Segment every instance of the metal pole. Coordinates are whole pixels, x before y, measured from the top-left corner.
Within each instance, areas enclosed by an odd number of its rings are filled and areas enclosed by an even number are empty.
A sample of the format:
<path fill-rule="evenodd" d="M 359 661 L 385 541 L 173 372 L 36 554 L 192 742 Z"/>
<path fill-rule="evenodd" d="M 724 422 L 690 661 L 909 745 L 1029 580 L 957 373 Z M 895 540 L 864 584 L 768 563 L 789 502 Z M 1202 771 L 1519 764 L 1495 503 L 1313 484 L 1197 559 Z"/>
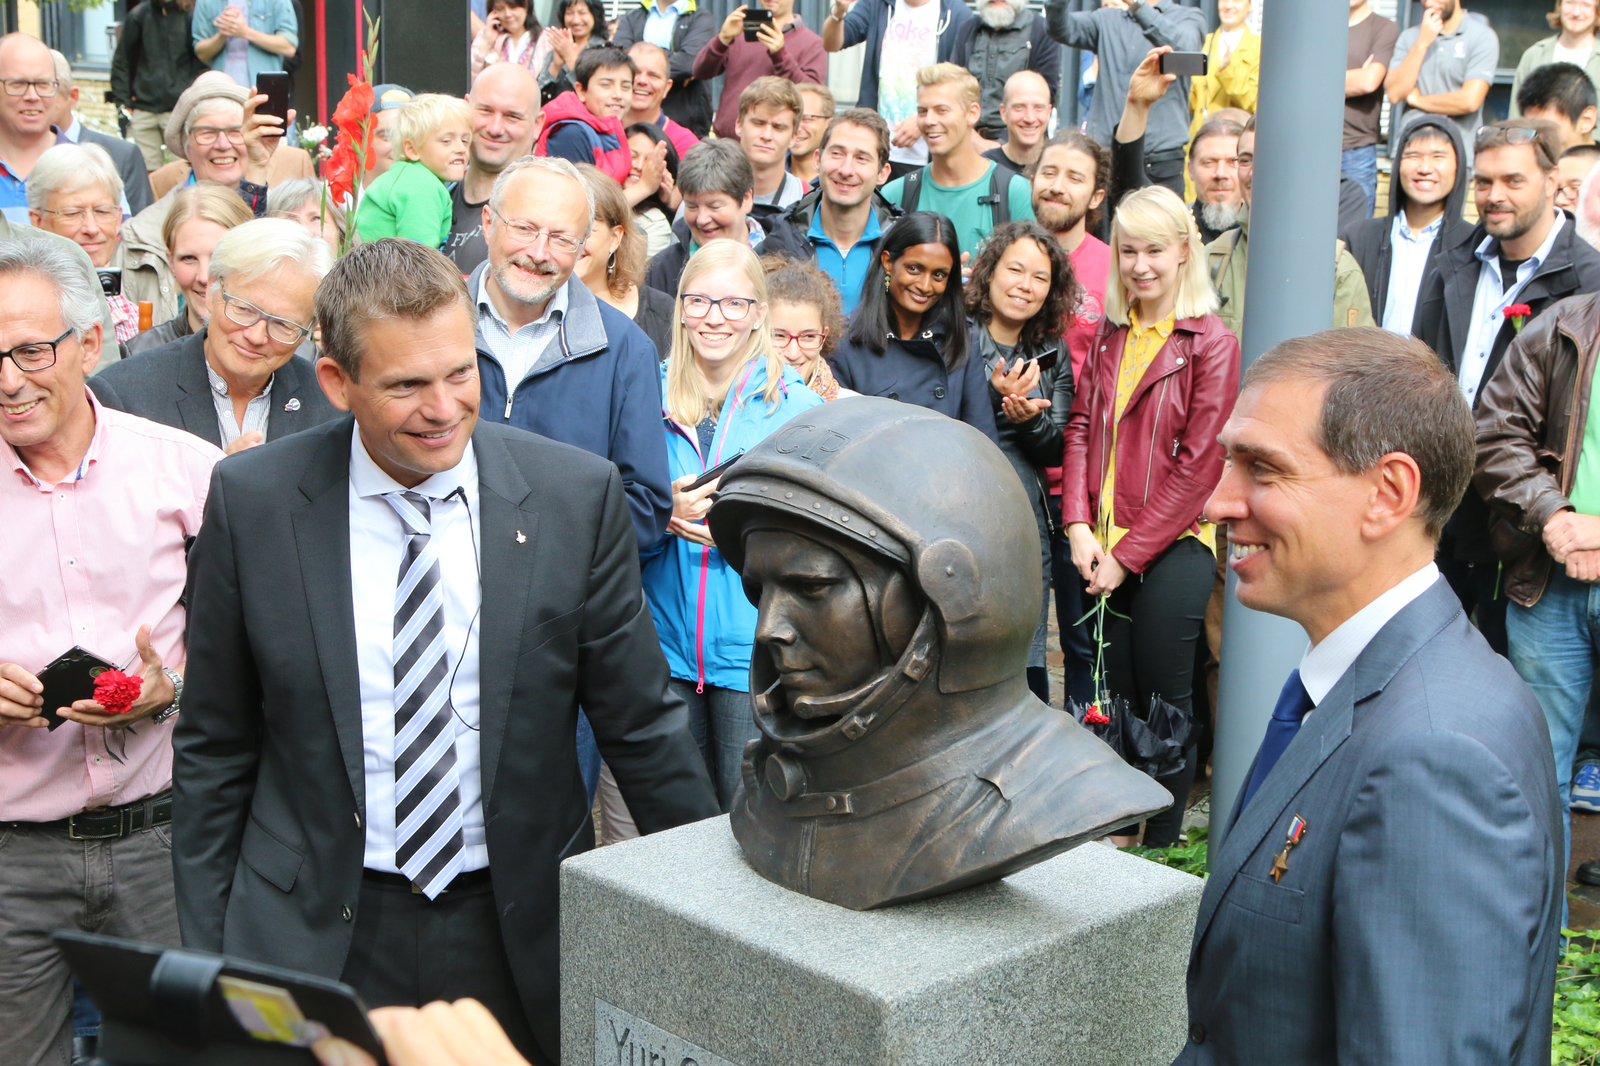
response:
<path fill-rule="evenodd" d="M 1242 341 L 1243 366 L 1282 340 L 1326 330 L 1331 326 L 1348 12 L 1346 4 L 1276 1 L 1265 6 L 1252 195 L 1246 305 Z M 1307 639 L 1299 626 L 1287 620 L 1249 610 L 1238 603 L 1230 571 L 1224 620 L 1217 731 L 1213 758 L 1212 839 L 1218 847 L 1284 680 L 1303 654 Z"/>

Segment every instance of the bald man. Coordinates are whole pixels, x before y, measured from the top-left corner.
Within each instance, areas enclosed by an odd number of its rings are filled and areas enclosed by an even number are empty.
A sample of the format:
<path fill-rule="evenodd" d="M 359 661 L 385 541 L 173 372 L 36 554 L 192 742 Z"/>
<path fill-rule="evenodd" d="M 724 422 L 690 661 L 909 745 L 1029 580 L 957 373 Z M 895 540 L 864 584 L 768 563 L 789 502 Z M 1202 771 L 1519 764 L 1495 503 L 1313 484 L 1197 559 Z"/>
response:
<path fill-rule="evenodd" d="M 58 78 L 49 49 L 36 37 L 18 32 L 0 36 L 0 79 L 25 81 L 29 83 L 22 96 L 0 93 L 0 210 L 11 223 L 28 224 L 25 181 L 41 155 L 56 143 L 70 143 L 52 127 L 57 105 Z"/>
<path fill-rule="evenodd" d="M 1000 112 L 1007 134 L 1006 140 L 999 146 L 983 153 L 984 157 L 1021 173 L 1038 160 L 1047 137 L 1052 106 L 1050 87 L 1044 77 L 1032 70 L 1023 70 L 1012 74 L 1005 82 Z"/>
<path fill-rule="evenodd" d="M 489 64 L 475 79 L 467 98 L 474 112 L 474 128 L 466 176 L 452 191 L 453 224 L 442 250 L 467 276 L 489 257 L 482 232 L 482 215 L 495 179 L 509 163 L 530 153 L 543 125 L 539 87 L 533 74 L 518 63 Z"/>

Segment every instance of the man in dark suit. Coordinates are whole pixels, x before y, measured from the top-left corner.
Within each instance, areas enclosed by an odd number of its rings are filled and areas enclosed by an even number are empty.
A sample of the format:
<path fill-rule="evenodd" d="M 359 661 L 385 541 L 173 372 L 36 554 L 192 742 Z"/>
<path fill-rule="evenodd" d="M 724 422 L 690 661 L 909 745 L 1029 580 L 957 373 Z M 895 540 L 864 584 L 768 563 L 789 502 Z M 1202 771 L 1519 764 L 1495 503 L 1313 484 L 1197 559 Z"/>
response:
<path fill-rule="evenodd" d="M 317 383 L 311 362 L 295 354 L 299 345 L 308 349 L 316 287 L 333 263 L 329 245 L 294 222 L 283 219 L 253 219 L 221 236 L 210 262 L 209 323 L 197 333 L 111 365 L 88 382 L 102 404 L 193 433 L 231 454 L 326 422 L 339 414 Z"/>
<path fill-rule="evenodd" d="M 1440 250 L 1423 278 L 1411 332 L 1432 347 L 1455 375 L 1473 410 L 1521 326 L 1503 309 L 1526 304 L 1534 318 L 1563 297 L 1600 291 L 1600 253 L 1578 235 L 1573 217 L 1554 205 L 1561 144 L 1556 125 L 1543 120 L 1515 119 L 1483 127 L 1476 138 L 1472 180 L 1479 222 L 1466 236 Z M 1495 651 L 1503 655 L 1508 651 L 1505 620 L 1508 603 L 1500 577 L 1500 562 L 1489 539 L 1490 511 L 1478 490 L 1469 486 L 1459 508 L 1444 530 L 1437 562 Z"/>
<path fill-rule="evenodd" d="M 54 123 L 69 140 L 81 144 L 94 144 L 105 150 L 116 166 L 124 186 L 124 194 L 131 214 L 136 214 L 152 204 L 154 200 L 143 155 L 138 146 L 128 141 L 92 130 L 82 124 L 74 113 L 81 93 L 75 84 L 70 64 L 61 52 L 50 49 L 59 84 L 55 100 L 59 109 Z"/>
<path fill-rule="evenodd" d="M 1189 1037 L 1178 1063 L 1544 1066 L 1549 1061 L 1552 992 L 1563 900 L 1565 852 L 1548 731 L 1536 698 L 1471 625 L 1433 562 L 1434 544 L 1473 471 L 1473 421 L 1455 379 L 1422 343 L 1377 329 L 1342 329 L 1284 342 L 1252 364 L 1221 440 L 1230 462 L 1205 512 L 1228 526 L 1229 558 L 1242 605 L 1295 620 L 1312 643 L 1287 681 L 1211 869 L 1198 916 L 1188 977 Z"/>
<path fill-rule="evenodd" d="M 636 820 L 646 833 L 717 814 L 717 804 L 645 605 L 625 493 L 616 466 L 584 451 L 480 419 L 472 303 L 457 267 L 435 250 L 391 238 L 357 248 L 331 271 L 316 295 L 325 353 L 317 377 L 345 417 L 219 464 L 204 524 L 191 553 L 188 683 L 174 749 L 174 847 L 179 920 L 186 944 L 344 979 L 373 1006 L 473 997 L 490 1008 L 522 1052 L 536 1062 L 559 1060 L 557 863 L 593 845 L 593 824 L 574 749 L 580 702 Z"/>

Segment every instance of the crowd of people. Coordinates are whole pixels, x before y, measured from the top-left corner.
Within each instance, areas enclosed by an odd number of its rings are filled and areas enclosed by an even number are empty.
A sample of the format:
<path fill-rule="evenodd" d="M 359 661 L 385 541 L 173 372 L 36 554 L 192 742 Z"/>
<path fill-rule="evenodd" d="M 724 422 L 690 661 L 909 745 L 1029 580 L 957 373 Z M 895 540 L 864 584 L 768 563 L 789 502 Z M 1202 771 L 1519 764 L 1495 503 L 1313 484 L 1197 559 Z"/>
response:
<path fill-rule="evenodd" d="M 558 1060 L 556 864 L 599 838 L 607 843 L 730 810 L 749 742 L 758 607 L 705 524 L 722 469 L 807 409 L 861 394 L 941 411 L 1000 447 L 1033 506 L 1044 596 L 1025 676 L 1034 695 L 1073 712 L 1120 700 L 1135 716 L 1162 702 L 1195 724 L 1165 812 L 1110 838 L 1117 844 L 1178 844 L 1215 713 L 1226 567 L 1299 546 L 1241 540 L 1258 516 L 1211 499 L 1250 459 L 1237 431 L 1262 39 L 1250 28 L 1251 0 L 1217 0 L 1217 24 L 1176 0 L 1107 0 L 1089 10 L 1011 0 L 838 0 L 814 28 L 785 0 L 735 7 L 722 21 L 690 0 L 559 0 L 544 27 L 526 0 L 478 3 L 465 97 L 374 85 L 372 166 L 341 201 L 255 85 L 298 55 L 294 0 L 143 0 L 124 21 L 111 76 L 128 139 L 85 127 L 67 60 L 22 32 L 0 37 L 0 411 L 10 568 L 0 593 L 0 984 L 0 1061 L 66 1063 L 74 1057 L 71 976 L 47 939 L 61 925 L 211 949 L 343 978 L 376 1006 L 476 998 L 530 1062 Z M 1586 425 L 1600 320 L 1597 0 L 1560 0 L 1518 66 L 1509 119 L 1484 119 L 1500 46 L 1490 23 L 1455 0 L 1429 0 L 1408 30 L 1351 0 L 1331 325 L 1377 366 L 1430 348 L 1477 422 L 1470 486 L 1422 485 L 1431 562 L 1488 644 L 1539 698 L 1562 809 L 1600 810 L 1600 716 L 1590 598 L 1600 574 L 1600 445 Z M 53 662 L 76 647 L 140 679 L 131 704 L 50 703 Z M 1258 423 L 1275 374 L 1336 377 L 1304 353 L 1244 384 Z M 865 44 L 853 107 L 835 102 L 828 55 Z M 1375 469 L 1380 455 L 1317 437 L 1341 477 Z M 1052 694 L 1046 658 L 1053 602 L 1066 690 Z M 1161 73 L 1173 51 L 1207 54 L 1203 76 Z M 1088 93 L 1081 129 L 1059 122 L 1062 93 Z M 1084 50 L 1088 72 L 1061 70 L 1065 47 Z M 1600 886 L 1600 857 L 1576 875 Z"/>

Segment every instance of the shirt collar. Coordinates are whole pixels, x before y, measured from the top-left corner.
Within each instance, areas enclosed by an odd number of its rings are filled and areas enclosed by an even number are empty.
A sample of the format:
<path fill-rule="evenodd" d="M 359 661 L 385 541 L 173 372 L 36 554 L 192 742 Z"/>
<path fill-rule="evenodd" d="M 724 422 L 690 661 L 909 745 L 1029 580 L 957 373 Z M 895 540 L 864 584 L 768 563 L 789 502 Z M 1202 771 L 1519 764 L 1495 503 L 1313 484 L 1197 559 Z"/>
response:
<path fill-rule="evenodd" d="M 93 391 L 85 385 L 85 390 L 95 421 L 95 428 L 87 451 L 74 472 L 61 480 L 62 482 L 83 480 L 91 466 L 98 461 L 106 433 L 106 419 L 103 408 Z M 41 491 L 47 492 L 54 486 L 45 484 L 29 469 L 14 447 L 6 443 L 5 452 L 12 470 L 24 478 L 32 485 Z"/>
<path fill-rule="evenodd" d="M 756 249 L 764 240 L 766 232 L 755 218 L 747 215 L 747 224 L 749 232 L 747 236 L 747 242 L 752 249 Z M 701 246 L 692 236 L 689 250 L 691 256 L 699 250 Z"/>
<path fill-rule="evenodd" d="M 559 287 L 547 303 L 545 312 L 539 318 L 529 325 L 536 327 L 550 322 L 554 316 L 564 317 L 568 307 L 568 286 L 575 280 L 569 277 L 568 281 Z M 509 333 L 515 333 L 500 313 L 487 293 L 487 283 L 493 267 L 484 271 L 480 279 L 477 297 L 479 309 L 487 313 Z"/>
<path fill-rule="evenodd" d="M 857 246 L 863 246 L 867 242 L 877 239 L 882 232 L 875 207 L 870 207 L 866 226 L 857 242 Z M 821 238 L 834 245 L 832 239 L 824 231 L 821 220 L 822 208 L 820 200 L 813 212 L 811 224 L 807 232 L 807 238 Z"/>
<path fill-rule="evenodd" d="M 83 128 L 81 122 L 74 112 L 70 125 L 63 131 L 58 131 L 58 137 L 64 137 L 73 143 L 78 143 L 81 138 Z"/>
<path fill-rule="evenodd" d="M 415 492 L 436 501 L 443 500 L 460 488 L 471 500 L 477 497 L 478 471 L 473 444 L 469 441 L 460 461 L 452 468 L 435 474 L 413 488 L 407 489 L 383 471 L 371 457 L 363 442 L 358 424 L 352 434 L 350 469 L 350 481 L 360 498 L 369 498 L 402 491 Z"/>
<path fill-rule="evenodd" d="M 207 360 L 205 364 L 209 383 L 212 390 L 219 397 L 226 398 L 230 396 L 227 383 L 215 370 Z M 275 372 L 269 379 L 262 391 L 255 399 L 262 400 L 269 398 L 275 376 Z"/>
<path fill-rule="evenodd" d="M 1393 239 L 1406 241 L 1419 244 L 1430 243 L 1442 227 L 1444 215 L 1440 215 L 1426 225 L 1422 231 L 1414 233 L 1406 219 L 1404 212 L 1400 211 L 1394 215 L 1393 228 Z"/>
<path fill-rule="evenodd" d="M 663 11 L 657 2 L 651 2 L 649 6 L 649 14 L 661 17 L 673 14 L 681 15 L 687 7 L 688 0 L 676 0 Z"/>
<path fill-rule="evenodd" d="M 1533 255 L 1523 262 L 1528 266 L 1528 276 L 1537 271 L 1547 259 L 1555 242 L 1565 223 L 1565 212 L 1556 209 L 1555 221 L 1545 239 Z M 1482 264 L 1492 266 L 1498 276 L 1500 247 L 1498 239 L 1492 236 L 1486 236 L 1473 253 Z"/>
<path fill-rule="evenodd" d="M 1318 644 L 1308 647 L 1300 665 L 1301 680 L 1314 704 L 1320 704 L 1381 629 L 1406 606 L 1426 591 L 1440 577 L 1437 567 L 1432 561 L 1376 598 L 1344 622 Z"/>
<path fill-rule="evenodd" d="M 1170 314 L 1160 321 L 1148 326 L 1143 325 L 1138 318 L 1137 309 L 1129 307 L 1129 327 L 1130 333 L 1154 332 L 1163 338 L 1169 337 L 1175 326 L 1175 312 Z"/>

